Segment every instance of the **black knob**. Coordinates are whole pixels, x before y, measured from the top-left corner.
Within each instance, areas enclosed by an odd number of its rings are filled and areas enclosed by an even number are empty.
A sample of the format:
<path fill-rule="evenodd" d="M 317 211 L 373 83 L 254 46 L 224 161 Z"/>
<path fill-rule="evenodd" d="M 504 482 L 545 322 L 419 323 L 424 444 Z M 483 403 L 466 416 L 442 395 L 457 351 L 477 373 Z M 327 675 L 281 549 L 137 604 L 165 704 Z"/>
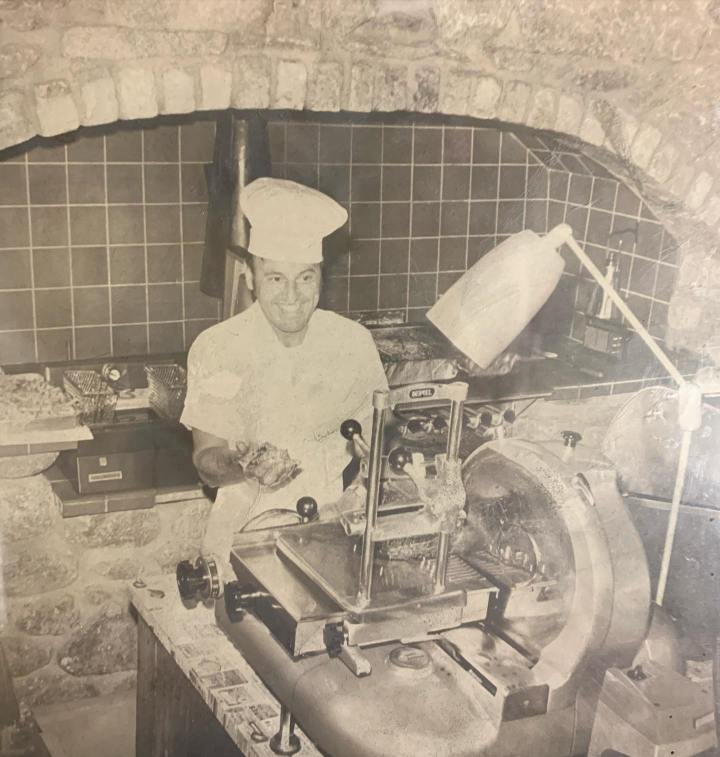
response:
<path fill-rule="evenodd" d="M 398 472 L 403 472 L 405 466 L 412 461 L 411 453 L 406 449 L 402 447 L 397 447 L 390 452 L 388 456 L 388 463 L 392 470 Z"/>
<path fill-rule="evenodd" d="M 260 593 L 253 586 L 246 584 L 241 584 L 237 581 L 232 581 L 225 584 L 223 597 L 226 611 L 229 618 L 232 622 L 241 620 L 246 611 L 252 609 Z"/>
<path fill-rule="evenodd" d="M 317 503 L 315 499 L 309 496 L 304 496 L 299 499 L 296 504 L 296 509 L 301 518 L 303 523 L 306 523 L 316 518 L 318 509 Z"/>
<path fill-rule="evenodd" d="M 516 412 L 510 409 L 506 409 L 503 414 L 503 419 L 506 423 L 513 424 L 516 419 Z"/>
<path fill-rule="evenodd" d="M 437 431 L 441 431 L 447 429 L 447 422 L 445 418 L 441 416 L 436 416 L 432 422 L 433 428 Z"/>
<path fill-rule="evenodd" d="M 343 421 L 340 427 L 340 432 L 343 437 L 351 442 L 354 436 L 362 434 L 362 425 L 356 420 L 352 419 L 348 419 Z"/>
<path fill-rule="evenodd" d="M 483 411 L 480 415 L 480 424 L 485 427 L 488 428 L 492 427 L 493 423 L 493 417 L 491 413 L 487 411 Z"/>
<path fill-rule="evenodd" d="M 568 430 L 562 431 L 562 437 L 564 441 L 565 447 L 575 448 L 578 443 L 582 440 L 582 436 L 579 432 Z"/>
<path fill-rule="evenodd" d="M 204 565 L 197 564 L 193 565 L 189 560 L 185 560 L 178 563 L 176 569 L 176 579 L 180 595 L 183 600 L 191 601 L 200 598 L 207 586 L 207 576 Z"/>

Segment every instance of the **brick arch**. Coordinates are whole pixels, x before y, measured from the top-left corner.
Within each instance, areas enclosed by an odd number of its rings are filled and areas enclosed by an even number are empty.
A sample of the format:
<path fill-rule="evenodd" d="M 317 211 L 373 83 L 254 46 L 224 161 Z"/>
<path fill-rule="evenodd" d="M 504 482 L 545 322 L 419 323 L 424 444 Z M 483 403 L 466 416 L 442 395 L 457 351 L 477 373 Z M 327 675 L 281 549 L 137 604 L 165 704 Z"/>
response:
<path fill-rule="evenodd" d="M 693 15 L 682 10 L 643 37 L 619 25 L 619 16 L 607 28 L 590 17 L 600 8 L 615 7 L 607 0 L 593 0 L 589 21 L 565 6 L 561 25 L 550 17 L 554 1 L 530 24 L 524 5 L 480 0 L 413 0 L 406 11 L 388 0 L 346 4 L 339 0 L 225 0 L 192 6 L 187 0 L 129 0 L 110 4 L 87 0 L 65 0 L 57 17 L 42 18 L 42 4 L 19 3 L 6 16 L 8 26 L 19 30 L 55 25 L 55 36 L 38 49 L 36 33 L 27 49 L 18 42 L 3 47 L 10 54 L 9 76 L 0 79 L 0 150 L 37 136 L 53 136 L 87 126 L 165 115 L 234 108 L 369 112 L 401 111 L 463 116 L 560 133 L 639 192 L 685 250 L 680 282 L 670 310 L 671 331 L 683 332 L 683 325 L 714 307 L 716 290 L 707 288 L 707 280 L 720 282 L 720 269 L 714 255 L 720 223 L 720 165 L 707 138 L 685 133 L 649 106 L 649 84 L 622 89 L 623 70 L 600 63 L 590 70 L 586 63 L 615 45 L 638 66 L 689 66 L 702 51 L 709 19 L 702 15 L 706 0 L 693 0 Z M 587 55 L 583 76 L 561 72 L 553 62 L 558 53 Z M 551 47 L 552 56 L 535 52 L 524 42 L 530 28 L 535 48 Z"/>

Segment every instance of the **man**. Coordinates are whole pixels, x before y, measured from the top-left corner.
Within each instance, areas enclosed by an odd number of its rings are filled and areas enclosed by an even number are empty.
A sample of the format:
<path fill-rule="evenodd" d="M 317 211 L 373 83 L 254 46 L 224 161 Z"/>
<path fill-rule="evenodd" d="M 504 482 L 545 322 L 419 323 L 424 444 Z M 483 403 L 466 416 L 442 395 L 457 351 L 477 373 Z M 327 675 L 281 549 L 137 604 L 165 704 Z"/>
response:
<path fill-rule="evenodd" d="M 371 335 L 363 326 L 332 312 L 317 309 L 321 287 L 322 239 L 347 221 L 347 212 L 332 199 L 315 190 L 285 180 L 262 178 L 251 183 L 241 191 L 240 205 L 251 226 L 248 250 L 251 256 L 245 275 L 256 301 L 247 310 L 199 334 L 188 355 L 188 392 L 181 421 L 193 431 L 194 462 L 204 482 L 219 488 L 208 527 L 205 549 L 224 559 L 231 545 L 233 533 L 263 512 L 277 507 L 293 509 L 298 498 L 308 495 L 318 500 L 320 515 L 342 495 L 342 473 L 351 458 L 350 446 L 338 430 L 344 418 L 357 418 L 369 432 L 373 390 L 388 388 L 385 375 Z M 299 465 L 299 473 L 284 483 L 262 475 L 252 478 L 243 467 L 238 450 L 266 442 L 286 451 Z"/>

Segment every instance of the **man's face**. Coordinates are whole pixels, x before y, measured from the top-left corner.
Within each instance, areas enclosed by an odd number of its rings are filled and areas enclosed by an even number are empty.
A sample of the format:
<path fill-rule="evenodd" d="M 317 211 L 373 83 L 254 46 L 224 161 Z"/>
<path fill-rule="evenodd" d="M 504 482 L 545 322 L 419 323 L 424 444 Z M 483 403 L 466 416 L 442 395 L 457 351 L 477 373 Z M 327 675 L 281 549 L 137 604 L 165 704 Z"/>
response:
<path fill-rule="evenodd" d="M 275 329 L 286 334 L 295 334 L 304 330 L 318 304 L 321 285 L 321 265 L 278 261 L 255 257 L 252 262 L 248 284 L 255 292 L 256 297 L 266 317 Z"/>

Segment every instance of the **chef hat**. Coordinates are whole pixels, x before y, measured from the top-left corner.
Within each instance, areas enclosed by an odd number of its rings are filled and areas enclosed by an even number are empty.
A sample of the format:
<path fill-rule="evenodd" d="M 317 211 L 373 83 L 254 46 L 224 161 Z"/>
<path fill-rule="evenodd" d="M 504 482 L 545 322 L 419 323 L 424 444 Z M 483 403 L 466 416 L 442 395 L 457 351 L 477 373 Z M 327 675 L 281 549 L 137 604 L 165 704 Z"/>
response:
<path fill-rule="evenodd" d="M 292 262 L 313 263 L 322 262 L 322 239 L 346 223 L 347 211 L 331 198 L 316 190 L 291 181 L 272 178 L 259 178 L 243 188 L 240 195 L 240 207 L 251 225 L 248 249 L 251 254 L 259 257 Z"/>

